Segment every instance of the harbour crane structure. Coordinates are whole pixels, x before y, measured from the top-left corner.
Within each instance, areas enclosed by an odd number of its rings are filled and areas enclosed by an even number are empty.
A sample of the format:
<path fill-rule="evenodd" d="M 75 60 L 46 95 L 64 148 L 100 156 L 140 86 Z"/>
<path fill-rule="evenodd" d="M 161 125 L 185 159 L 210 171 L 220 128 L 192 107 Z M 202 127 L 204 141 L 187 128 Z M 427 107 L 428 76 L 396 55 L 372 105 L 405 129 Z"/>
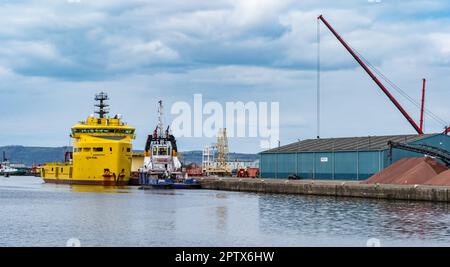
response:
<path fill-rule="evenodd" d="M 372 79 L 405 118 L 418 134 L 424 134 L 424 123 L 423 125 L 425 108 L 425 101 L 426 81 L 427 80 L 423 79 L 422 90 L 422 96 L 420 108 L 420 119 L 419 126 L 397 100 L 389 91 L 386 87 L 380 80 L 372 71 L 369 67 L 370 63 L 367 64 L 363 61 L 366 61 L 360 54 L 355 51 L 350 46 L 338 33 L 321 14 L 318 18 L 318 27 L 321 20 L 323 23 L 351 55 L 365 71 Z M 445 121 L 441 119 L 434 114 L 428 111 L 429 115 L 441 123 L 445 123 Z M 444 128 L 444 134 L 450 133 L 450 127 L 446 125 Z M 319 29 L 318 32 L 318 42 L 320 42 L 319 35 Z M 318 63 L 318 71 L 320 71 L 319 62 Z M 320 61 L 320 57 L 318 53 L 318 61 Z M 391 85 L 393 84 L 389 82 Z"/>
<path fill-rule="evenodd" d="M 393 156 L 393 149 L 395 148 L 407 151 L 415 152 L 421 154 L 427 155 L 436 158 L 440 159 L 447 167 L 450 167 L 450 152 L 446 150 L 442 149 L 438 147 L 422 144 L 407 144 L 398 142 L 388 141 L 389 152 L 388 153 L 388 158 L 391 162 L 392 164 Z"/>

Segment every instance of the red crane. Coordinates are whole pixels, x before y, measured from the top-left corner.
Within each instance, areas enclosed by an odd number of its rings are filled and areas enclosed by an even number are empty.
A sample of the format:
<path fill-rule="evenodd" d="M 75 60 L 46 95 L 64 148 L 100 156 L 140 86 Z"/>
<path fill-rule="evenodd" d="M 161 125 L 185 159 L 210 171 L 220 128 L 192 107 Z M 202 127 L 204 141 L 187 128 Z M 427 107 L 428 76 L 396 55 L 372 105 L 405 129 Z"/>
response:
<path fill-rule="evenodd" d="M 318 19 L 322 21 L 338 40 L 346 49 L 360 65 L 373 80 L 390 100 L 397 108 L 407 120 L 415 130 L 419 134 L 423 134 L 423 131 L 421 127 L 419 127 L 411 117 L 395 98 L 372 72 L 366 65 L 342 38 L 327 21 L 321 14 Z"/>
<path fill-rule="evenodd" d="M 426 79 L 423 79 L 422 94 L 421 104 L 420 117 L 420 128 L 423 132 L 423 124 L 424 108 L 425 95 L 426 83 Z"/>

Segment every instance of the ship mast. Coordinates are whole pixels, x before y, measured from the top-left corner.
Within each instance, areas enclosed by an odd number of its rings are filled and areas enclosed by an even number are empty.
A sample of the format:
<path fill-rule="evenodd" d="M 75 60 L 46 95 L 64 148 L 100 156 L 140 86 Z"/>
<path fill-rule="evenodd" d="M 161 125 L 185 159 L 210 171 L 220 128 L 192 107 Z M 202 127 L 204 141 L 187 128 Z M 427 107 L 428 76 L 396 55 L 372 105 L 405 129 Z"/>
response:
<path fill-rule="evenodd" d="M 158 135 L 162 137 L 163 135 L 163 126 L 164 128 L 163 119 L 163 105 L 162 100 L 159 100 L 158 103 L 159 104 L 158 109 Z"/>
<path fill-rule="evenodd" d="M 94 105 L 96 106 L 94 107 L 98 107 L 98 110 L 93 111 L 97 114 L 99 114 L 99 118 L 104 118 L 106 114 L 110 113 L 109 112 L 107 108 L 109 105 L 104 102 L 109 99 L 107 94 L 103 92 L 100 92 L 100 94 L 97 94 L 94 99 L 100 103 Z"/>

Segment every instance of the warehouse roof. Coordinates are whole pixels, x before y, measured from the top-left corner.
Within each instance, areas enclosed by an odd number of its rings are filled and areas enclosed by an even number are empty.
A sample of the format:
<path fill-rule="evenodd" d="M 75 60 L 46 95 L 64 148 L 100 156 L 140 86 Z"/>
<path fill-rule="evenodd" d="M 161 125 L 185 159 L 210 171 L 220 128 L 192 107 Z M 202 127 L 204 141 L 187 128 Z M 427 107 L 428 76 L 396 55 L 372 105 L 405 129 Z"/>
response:
<path fill-rule="evenodd" d="M 301 152 L 333 151 L 346 151 L 369 150 L 382 150 L 387 148 L 388 141 L 391 141 L 405 143 L 409 143 L 430 137 L 439 134 L 427 134 L 419 135 L 416 134 L 412 135 L 402 135 L 380 136 L 353 137 L 335 138 L 331 138 L 309 139 L 293 143 L 287 145 L 261 152 L 262 153 L 278 153 Z"/>

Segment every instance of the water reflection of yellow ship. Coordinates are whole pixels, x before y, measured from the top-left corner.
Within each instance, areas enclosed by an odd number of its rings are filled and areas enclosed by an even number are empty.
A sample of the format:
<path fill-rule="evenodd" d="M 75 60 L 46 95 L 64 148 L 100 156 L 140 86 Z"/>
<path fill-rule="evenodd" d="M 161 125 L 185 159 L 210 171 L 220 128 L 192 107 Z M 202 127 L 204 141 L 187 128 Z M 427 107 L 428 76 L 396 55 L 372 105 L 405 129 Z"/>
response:
<path fill-rule="evenodd" d="M 41 176 L 46 183 L 69 184 L 94 185 L 102 185 L 106 186 L 115 185 L 127 185 L 129 181 L 132 157 L 132 145 L 131 140 L 135 138 L 134 131 L 136 130 L 122 121 L 120 114 L 111 118 L 106 116 L 108 113 L 106 101 L 109 97 L 103 92 L 95 96 L 95 100 L 99 102 L 96 106 L 98 117 L 90 116 L 83 122 L 77 123 L 72 127 L 71 136 L 73 139 L 73 152 L 66 158 L 66 162 L 47 163 L 41 169 Z"/>
<path fill-rule="evenodd" d="M 131 193 L 132 189 L 126 186 L 101 186 L 81 185 L 73 185 L 70 187 L 72 192 L 83 193 L 103 193 L 122 194 L 126 194 Z"/>

